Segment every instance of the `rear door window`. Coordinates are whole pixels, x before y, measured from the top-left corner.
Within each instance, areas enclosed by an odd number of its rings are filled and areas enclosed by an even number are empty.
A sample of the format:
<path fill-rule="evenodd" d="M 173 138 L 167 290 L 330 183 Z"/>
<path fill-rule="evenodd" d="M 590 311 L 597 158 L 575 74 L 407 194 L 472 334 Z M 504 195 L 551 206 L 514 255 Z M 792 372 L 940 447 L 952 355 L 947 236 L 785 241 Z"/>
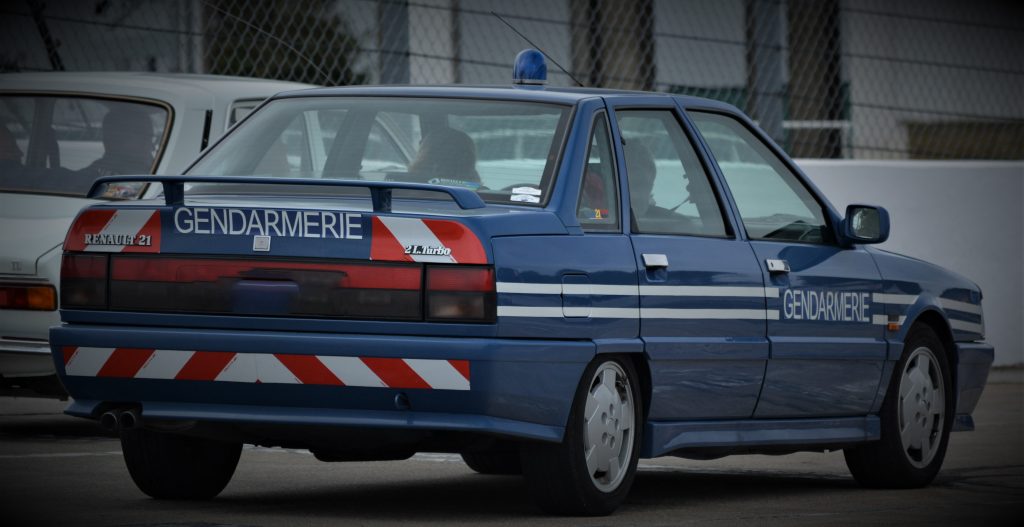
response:
<path fill-rule="evenodd" d="M 163 105 L 132 100 L 56 96 L 0 95 L 0 190 L 55 194 L 84 195 L 97 177 L 113 175 L 154 174 L 162 153 L 171 119 L 169 108 Z M 144 184 L 135 183 L 108 186 L 108 197 L 132 198 L 137 196 Z"/>

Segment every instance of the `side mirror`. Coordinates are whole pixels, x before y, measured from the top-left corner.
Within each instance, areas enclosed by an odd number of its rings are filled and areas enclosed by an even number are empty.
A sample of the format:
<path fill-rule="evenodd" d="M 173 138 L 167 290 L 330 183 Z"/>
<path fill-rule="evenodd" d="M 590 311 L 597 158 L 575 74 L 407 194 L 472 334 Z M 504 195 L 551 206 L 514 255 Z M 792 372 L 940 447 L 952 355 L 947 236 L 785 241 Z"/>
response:
<path fill-rule="evenodd" d="M 889 238 L 890 224 L 888 212 L 882 207 L 863 205 L 849 205 L 846 210 L 846 214 L 843 226 L 843 234 L 849 243 L 866 244 L 877 244 L 885 241 Z"/>

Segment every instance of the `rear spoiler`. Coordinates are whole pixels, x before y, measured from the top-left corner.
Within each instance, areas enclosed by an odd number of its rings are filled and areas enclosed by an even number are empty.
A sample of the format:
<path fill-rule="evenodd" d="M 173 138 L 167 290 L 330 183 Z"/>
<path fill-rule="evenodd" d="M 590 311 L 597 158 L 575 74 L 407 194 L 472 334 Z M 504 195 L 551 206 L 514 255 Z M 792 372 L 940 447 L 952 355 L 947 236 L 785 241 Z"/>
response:
<path fill-rule="evenodd" d="M 184 204 L 184 184 L 189 183 L 218 183 L 268 185 L 286 185 L 369 188 L 374 212 L 391 212 L 391 194 L 393 190 L 406 190 L 440 192 L 450 195 L 461 209 L 478 209 L 486 206 L 482 199 L 474 191 L 464 188 L 427 184 L 400 182 L 321 179 L 298 179 L 262 177 L 224 176 L 163 176 L 157 175 L 125 176 L 120 175 L 103 177 L 96 179 L 86 197 L 95 199 L 103 197 L 103 193 L 107 184 L 128 182 L 161 183 L 166 204 L 170 206 L 180 206 Z"/>

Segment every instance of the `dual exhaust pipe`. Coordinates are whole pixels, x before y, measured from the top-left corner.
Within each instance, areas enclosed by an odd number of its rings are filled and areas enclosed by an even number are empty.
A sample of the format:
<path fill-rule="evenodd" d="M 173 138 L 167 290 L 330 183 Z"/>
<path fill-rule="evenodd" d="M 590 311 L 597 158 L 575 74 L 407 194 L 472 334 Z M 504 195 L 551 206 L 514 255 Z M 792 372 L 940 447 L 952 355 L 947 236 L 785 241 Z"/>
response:
<path fill-rule="evenodd" d="M 128 409 L 115 409 L 109 410 L 100 415 L 99 422 L 101 427 L 110 432 L 119 432 L 123 430 L 130 430 L 142 427 L 142 418 L 138 410 L 133 407 Z"/>

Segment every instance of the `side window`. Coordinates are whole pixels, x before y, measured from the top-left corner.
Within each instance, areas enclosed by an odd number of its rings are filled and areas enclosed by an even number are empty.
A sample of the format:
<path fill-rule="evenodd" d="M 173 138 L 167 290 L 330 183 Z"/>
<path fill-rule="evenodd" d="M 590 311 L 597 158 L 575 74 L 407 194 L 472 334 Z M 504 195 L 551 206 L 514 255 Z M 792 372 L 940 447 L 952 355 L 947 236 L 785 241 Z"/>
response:
<path fill-rule="evenodd" d="M 619 229 L 618 216 L 618 190 L 607 116 L 602 112 L 595 118 L 587 156 L 587 162 L 583 175 L 577 210 L 577 216 L 584 231 L 615 231 Z"/>
<path fill-rule="evenodd" d="M 704 112 L 690 112 L 691 117 L 712 151 L 736 203 L 748 236 L 752 239 L 792 241 L 807 243 L 832 243 L 832 237 L 821 205 L 811 193 L 774 153 L 739 121 L 726 115 Z"/>
<path fill-rule="evenodd" d="M 630 192 L 633 232 L 710 236 L 726 236 L 727 232 L 720 207 L 707 174 L 703 168 L 693 146 L 687 139 L 679 122 L 670 110 L 626 110 L 617 112 L 620 130 L 625 141 L 623 146 Z"/>

